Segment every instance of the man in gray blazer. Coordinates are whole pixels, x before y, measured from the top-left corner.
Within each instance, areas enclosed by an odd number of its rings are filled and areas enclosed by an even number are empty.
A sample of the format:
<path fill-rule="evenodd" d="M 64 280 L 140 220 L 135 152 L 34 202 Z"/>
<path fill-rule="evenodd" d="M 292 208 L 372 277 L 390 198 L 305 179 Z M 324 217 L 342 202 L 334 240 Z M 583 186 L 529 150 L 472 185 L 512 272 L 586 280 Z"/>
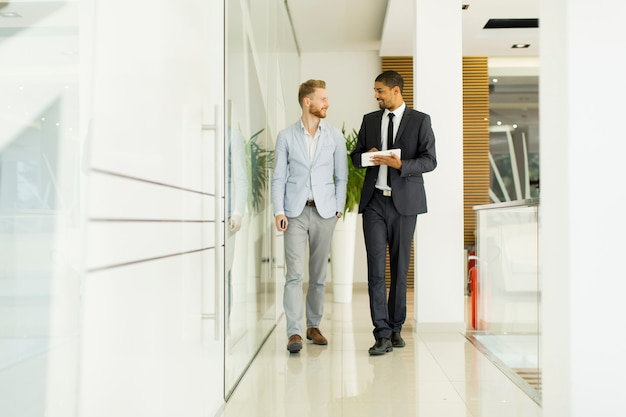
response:
<path fill-rule="evenodd" d="M 354 167 L 367 167 L 358 211 L 363 214 L 363 227 L 367 256 L 370 309 L 376 342 L 369 350 L 370 355 L 381 355 L 391 351 L 396 347 L 405 347 L 405 342 L 400 335 L 406 316 L 406 298 L 407 274 L 410 262 L 410 251 L 418 215 L 427 211 L 423 174 L 436 168 L 435 139 L 429 115 L 406 107 L 402 96 L 403 82 L 401 75 L 394 71 L 385 71 L 377 77 L 374 84 L 375 96 L 381 110 L 367 114 L 363 118 L 355 150 L 350 154 Z M 391 280 L 388 298 L 386 293 L 385 266 L 387 245 L 389 250 Z M 392 149 L 400 150 L 400 156 L 390 151 Z M 370 152 L 385 151 L 375 154 Z"/>
<path fill-rule="evenodd" d="M 339 130 L 328 125 L 324 120 L 329 105 L 325 82 L 321 80 L 309 80 L 300 85 L 298 97 L 303 116 L 294 124 L 279 132 L 275 148 L 275 162 L 272 181 L 272 198 L 277 231 L 284 231 L 285 256 L 287 268 L 283 302 L 286 320 L 289 353 L 298 353 L 302 348 L 302 328 L 304 313 L 302 286 L 304 277 L 305 252 L 307 241 L 309 245 L 308 286 L 306 297 L 306 337 L 315 344 L 326 345 L 328 341 L 322 334 L 319 328 L 323 313 L 326 275 L 331 239 L 337 219 L 342 216 L 346 199 L 347 173 L 347 152 L 344 137 Z"/>

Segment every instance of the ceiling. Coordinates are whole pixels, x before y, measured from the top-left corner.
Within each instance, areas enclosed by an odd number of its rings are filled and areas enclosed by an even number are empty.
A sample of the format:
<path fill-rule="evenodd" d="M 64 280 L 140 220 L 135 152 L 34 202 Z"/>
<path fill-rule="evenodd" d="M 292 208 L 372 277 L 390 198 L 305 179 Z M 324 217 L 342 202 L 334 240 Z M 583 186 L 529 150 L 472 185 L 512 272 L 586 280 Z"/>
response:
<path fill-rule="evenodd" d="M 489 56 L 490 79 L 498 78 L 498 82 L 491 82 L 490 106 L 492 124 L 525 124 L 536 130 L 538 122 L 538 84 L 539 28 L 483 29 L 489 19 L 526 19 L 539 17 L 539 0 L 466 0 L 459 3 L 470 5 L 467 9 L 461 11 L 463 44 L 463 56 Z M 407 40 L 414 39 L 413 21 L 415 0 L 317 0 L 313 2 L 302 0 L 286 0 L 291 17 L 297 42 L 301 53 L 322 52 L 326 51 L 341 52 L 377 51 L 380 56 L 409 56 L 413 54 L 413 43 Z M 527 49 L 513 49 L 512 44 L 531 44 Z M 311 15 L 320 17 L 312 20 Z"/>
<path fill-rule="evenodd" d="M 379 51 L 381 56 L 404 56 L 413 54 L 413 44 L 406 39 L 413 39 L 413 21 L 415 0 L 317 0 L 313 2 L 304 0 L 286 0 L 293 23 L 295 34 L 301 53 L 331 51 L 361 51 L 374 50 Z M 490 18 L 538 18 L 539 10 L 539 0 L 468 0 L 460 2 L 470 6 L 462 11 L 463 55 L 484 55 L 492 57 L 538 57 L 538 29 L 482 29 Z M 531 44 L 528 49 L 511 49 L 512 44 L 523 43 Z M 319 16 L 313 25 L 311 16 Z"/>

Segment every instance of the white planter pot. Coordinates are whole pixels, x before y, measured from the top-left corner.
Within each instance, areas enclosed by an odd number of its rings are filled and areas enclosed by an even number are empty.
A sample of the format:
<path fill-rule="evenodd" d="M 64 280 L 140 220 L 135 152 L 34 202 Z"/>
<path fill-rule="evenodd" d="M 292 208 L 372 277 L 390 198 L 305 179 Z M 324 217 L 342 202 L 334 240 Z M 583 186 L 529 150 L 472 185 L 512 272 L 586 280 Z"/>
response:
<path fill-rule="evenodd" d="M 333 235 L 331 246 L 331 279 L 333 286 L 333 301 L 336 303 L 351 303 L 354 277 L 354 262 L 356 225 L 358 213 L 354 212 L 348 212 L 337 223 Z"/>

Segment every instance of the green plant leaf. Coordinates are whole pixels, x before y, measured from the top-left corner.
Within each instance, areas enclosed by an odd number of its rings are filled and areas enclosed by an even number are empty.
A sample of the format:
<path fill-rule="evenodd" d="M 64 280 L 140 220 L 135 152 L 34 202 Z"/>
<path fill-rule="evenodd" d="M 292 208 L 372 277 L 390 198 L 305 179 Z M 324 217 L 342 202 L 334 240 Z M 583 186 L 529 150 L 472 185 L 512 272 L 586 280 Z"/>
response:
<path fill-rule="evenodd" d="M 274 151 L 262 147 L 259 143 L 260 135 L 266 129 L 261 129 L 252 135 L 246 142 L 246 151 L 249 187 L 248 205 L 251 211 L 258 214 L 265 206 L 265 195 L 267 188 L 270 170 L 273 164 L 274 156 Z"/>
<path fill-rule="evenodd" d="M 347 151 L 348 173 L 348 181 L 346 195 L 346 201 L 344 209 L 344 213 L 358 211 L 358 207 L 360 199 L 363 184 L 365 177 L 366 169 L 359 168 L 355 168 L 350 157 L 350 153 L 355 149 L 358 139 L 358 132 L 354 129 L 348 133 L 345 128 L 345 123 L 341 130 L 344 137 Z"/>

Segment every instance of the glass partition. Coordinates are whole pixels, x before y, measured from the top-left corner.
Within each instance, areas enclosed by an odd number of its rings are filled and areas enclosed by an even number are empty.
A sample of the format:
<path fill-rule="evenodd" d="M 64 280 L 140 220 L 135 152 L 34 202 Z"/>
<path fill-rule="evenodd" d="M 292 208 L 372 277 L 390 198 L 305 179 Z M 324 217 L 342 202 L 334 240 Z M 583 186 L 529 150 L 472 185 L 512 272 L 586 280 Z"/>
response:
<path fill-rule="evenodd" d="M 287 93 L 294 97 L 288 102 L 297 107 L 297 83 L 291 81 L 299 76 L 299 58 L 283 2 L 278 0 L 262 0 L 251 2 L 242 2 L 238 0 L 226 0 L 226 112 L 227 166 L 225 192 L 225 208 L 227 220 L 225 247 L 226 260 L 225 275 L 225 333 L 225 396 L 228 397 L 267 337 L 275 326 L 280 309 L 277 305 L 282 289 L 276 288 L 275 265 L 275 232 L 270 193 L 271 174 L 275 134 L 284 127 L 287 112 L 283 92 L 287 84 Z"/>
<path fill-rule="evenodd" d="M 79 117 L 79 93 L 84 87 L 80 82 L 79 49 L 79 11 L 77 2 L 0 2 L 0 54 L 2 61 L 0 72 L 0 259 L 0 416 L 76 416 L 77 391 L 80 281 L 82 271 L 83 217 L 84 152 Z"/>
<path fill-rule="evenodd" d="M 476 257 L 477 273 L 471 296 L 475 306 L 473 321 L 476 325 L 475 331 L 471 333 L 471 338 L 482 346 L 491 358 L 523 386 L 534 399 L 539 402 L 541 390 L 541 378 L 540 347 L 541 327 L 540 320 L 541 296 L 538 268 L 538 199 L 530 199 L 513 202 L 486 205 L 476 207 L 478 228 Z"/>

